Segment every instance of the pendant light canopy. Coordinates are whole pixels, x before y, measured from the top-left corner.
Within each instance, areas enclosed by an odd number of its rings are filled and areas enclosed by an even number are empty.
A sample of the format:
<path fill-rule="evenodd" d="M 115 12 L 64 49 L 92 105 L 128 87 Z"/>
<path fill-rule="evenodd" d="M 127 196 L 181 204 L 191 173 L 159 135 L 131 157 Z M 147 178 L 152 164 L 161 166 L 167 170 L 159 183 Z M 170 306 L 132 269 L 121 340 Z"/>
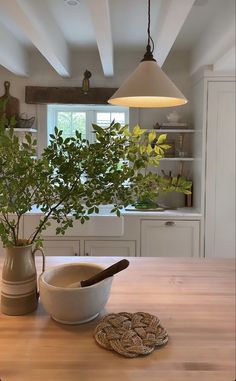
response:
<path fill-rule="evenodd" d="M 148 0 L 148 42 L 144 57 L 136 69 L 121 86 L 108 101 L 108 103 L 115 105 L 131 107 L 156 108 L 157 107 L 172 107 L 186 104 L 187 100 L 180 91 L 161 69 L 153 57 L 154 45 L 153 41 L 150 35 L 150 0 Z"/>

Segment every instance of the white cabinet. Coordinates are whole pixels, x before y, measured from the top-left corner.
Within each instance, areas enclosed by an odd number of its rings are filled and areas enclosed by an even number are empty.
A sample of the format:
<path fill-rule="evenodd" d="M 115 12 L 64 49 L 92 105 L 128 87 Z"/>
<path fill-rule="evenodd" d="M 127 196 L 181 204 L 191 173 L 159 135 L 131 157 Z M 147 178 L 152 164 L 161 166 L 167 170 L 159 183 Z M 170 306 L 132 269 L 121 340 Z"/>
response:
<path fill-rule="evenodd" d="M 199 221 L 166 220 L 150 220 L 141 220 L 141 256 L 153 257 L 157 256 L 170 257 L 199 257 Z"/>
<path fill-rule="evenodd" d="M 232 73 L 216 72 L 209 70 L 202 70 L 193 77 L 192 100 L 193 120 L 196 132 L 195 156 L 196 158 L 194 170 L 194 206 L 200 206 L 199 210 L 204 217 L 201 233 L 201 252 L 203 252 L 205 257 L 235 257 L 235 78 Z M 199 131 L 203 131 L 202 135 Z"/>
<path fill-rule="evenodd" d="M 108 240 L 104 241 L 94 240 L 86 240 L 84 244 L 84 249 L 85 255 L 98 256 L 119 256 L 124 257 L 131 256 L 135 256 L 135 241 L 118 241 Z"/>
<path fill-rule="evenodd" d="M 56 239 L 52 240 L 44 240 L 43 244 L 44 252 L 46 256 L 75 256 L 80 255 L 80 241 L 78 240 L 65 240 Z"/>
<path fill-rule="evenodd" d="M 205 253 L 206 257 L 229 257 L 234 258 L 235 254 L 235 82 L 225 81 L 219 82 L 208 82 L 208 89 L 207 129 L 206 153 L 207 151 L 206 162 L 206 202 L 205 241 Z"/>

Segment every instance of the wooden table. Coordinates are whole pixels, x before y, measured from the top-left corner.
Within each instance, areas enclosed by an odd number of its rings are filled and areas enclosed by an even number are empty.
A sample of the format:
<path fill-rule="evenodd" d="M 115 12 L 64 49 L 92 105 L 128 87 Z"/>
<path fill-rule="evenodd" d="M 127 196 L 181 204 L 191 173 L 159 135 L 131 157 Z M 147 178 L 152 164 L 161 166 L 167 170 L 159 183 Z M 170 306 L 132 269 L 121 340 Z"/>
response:
<path fill-rule="evenodd" d="M 57 323 L 48 316 L 40 304 L 36 313 L 17 317 L 0 315 L 0 381 L 134 381 L 234 381 L 235 377 L 234 371 L 235 365 L 234 352 L 235 348 L 234 333 L 235 324 L 234 317 L 235 306 L 234 289 L 234 260 L 219 260 L 168 258 L 130 258 L 130 268 L 115 276 L 109 301 L 102 315 L 113 312 L 127 311 L 131 312 L 144 311 L 157 315 L 168 331 L 170 339 L 168 344 L 145 357 L 128 359 L 98 346 L 93 337 L 93 331 L 100 318 L 81 326 L 70 326 Z M 90 262 L 101 263 L 108 266 L 120 258 L 84 257 L 49 257 L 47 261 L 47 268 L 53 265 L 68 262 Z"/>

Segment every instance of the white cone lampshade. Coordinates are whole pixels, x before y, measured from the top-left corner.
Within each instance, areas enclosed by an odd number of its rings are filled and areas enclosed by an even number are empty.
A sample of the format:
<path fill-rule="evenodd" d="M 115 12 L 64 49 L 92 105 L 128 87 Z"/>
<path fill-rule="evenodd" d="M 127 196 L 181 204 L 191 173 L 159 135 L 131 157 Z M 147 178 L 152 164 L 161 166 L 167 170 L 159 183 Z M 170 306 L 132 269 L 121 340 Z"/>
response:
<path fill-rule="evenodd" d="M 187 100 L 175 85 L 167 76 L 158 65 L 155 60 L 147 60 L 141 61 L 136 69 L 121 86 L 108 101 L 109 104 L 131 107 L 156 108 L 157 107 L 172 107 L 186 104 Z"/>

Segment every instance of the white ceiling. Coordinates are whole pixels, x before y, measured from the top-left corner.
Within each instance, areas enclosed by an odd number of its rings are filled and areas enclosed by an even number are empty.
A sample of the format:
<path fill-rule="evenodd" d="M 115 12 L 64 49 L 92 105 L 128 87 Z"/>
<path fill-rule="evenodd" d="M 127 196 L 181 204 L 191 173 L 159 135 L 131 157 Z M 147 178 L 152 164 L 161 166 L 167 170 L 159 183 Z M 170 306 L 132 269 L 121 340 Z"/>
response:
<path fill-rule="evenodd" d="M 0 64 L 16 74 L 21 75 L 27 75 L 27 51 L 37 49 L 42 54 L 59 74 L 66 77 L 70 75 L 69 59 L 72 51 L 82 51 L 83 49 L 98 50 L 100 55 L 101 63 L 105 77 L 114 75 L 113 62 L 114 51 L 121 49 L 135 50 L 140 49 L 144 52 L 147 39 L 147 0 L 80 0 L 77 5 L 68 5 L 65 0 L 0 0 Z M 222 5 L 227 8 L 227 4 L 231 6 L 235 0 L 151 0 L 151 32 L 155 45 L 155 55 L 158 59 L 161 66 L 171 50 L 186 50 L 191 51 L 203 36 L 203 32 L 209 28 L 209 24 L 222 14 Z M 227 26 L 227 18 L 224 22 Z"/>

